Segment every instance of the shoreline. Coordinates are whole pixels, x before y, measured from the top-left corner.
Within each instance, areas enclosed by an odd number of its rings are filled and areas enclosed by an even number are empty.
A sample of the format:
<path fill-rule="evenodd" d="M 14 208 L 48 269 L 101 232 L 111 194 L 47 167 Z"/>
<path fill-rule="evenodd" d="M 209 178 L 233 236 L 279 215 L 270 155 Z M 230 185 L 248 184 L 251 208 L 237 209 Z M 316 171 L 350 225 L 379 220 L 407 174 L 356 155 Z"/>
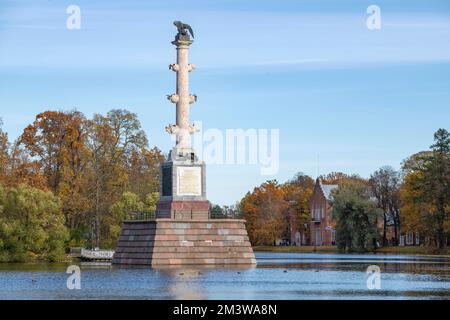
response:
<path fill-rule="evenodd" d="M 307 253 L 340 254 L 386 254 L 409 255 L 413 255 L 441 257 L 450 257 L 450 248 L 446 248 L 440 252 L 433 252 L 430 248 L 418 246 L 390 247 L 384 247 L 380 248 L 375 251 L 362 252 L 340 253 L 336 246 L 260 246 L 252 246 L 254 252 L 285 253 Z M 66 254 L 66 259 L 59 261 L 50 261 L 37 259 L 35 260 L 23 262 L 13 261 L 1 261 L 0 265 L 17 264 L 64 264 L 78 262 L 80 263 L 84 261 L 79 256 L 72 254 Z"/>
<path fill-rule="evenodd" d="M 267 252 L 290 253 L 340 253 L 336 246 L 269 246 L 253 246 L 254 252 Z M 430 248 L 418 246 L 405 246 L 403 247 L 384 247 L 380 248 L 375 251 L 369 251 L 365 253 L 367 254 L 371 253 L 375 254 L 379 253 L 386 254 L 393 254 L 416 255 L 446 256 L 450 256 L 450 248 L 446 248 L 441 252 L 434 253 Z M 350 254 L 358 254 L 358 252 L 354 252 Z"/>

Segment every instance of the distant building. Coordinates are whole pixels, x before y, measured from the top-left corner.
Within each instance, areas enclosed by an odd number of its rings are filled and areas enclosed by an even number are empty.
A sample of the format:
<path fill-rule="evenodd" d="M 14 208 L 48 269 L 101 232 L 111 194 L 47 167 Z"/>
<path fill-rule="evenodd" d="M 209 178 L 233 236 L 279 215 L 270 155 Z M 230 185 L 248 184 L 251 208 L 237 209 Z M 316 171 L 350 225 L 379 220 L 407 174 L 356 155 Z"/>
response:
<path fill-rule="evenodd" d="M 297 217 L 295 212 L 291 207 L 289 210 L 289 223 L 290 245 L 300 246 L 305 245 L 309 244 L 308 243 L 306 236 L 305 231 L 306 228 L 302 228 L 300 231 L 297 227 Z"/>
<path fill-rule="evenodd" d="M 396 245 L 395 234 L 395 227 L 393 214 L 387 211 L 386 216 L 386 235 L 387 245 L 390 246 L 394 246 Z M 381 239 L 384 231 L 384 218 L 383 216 L 377 219 L 377 226 Z M 379 243 L 380 246 L 383 243 Z"/>
<path fill-rule="evenodd" d="M 310 202 L 310 210 L 311 214 L 310 227 L 310 244 L 314 246 L 324 246 L 335 245 L 336 238 L 335 223 L 332 218 L 332 203 L 331 192 L 339 186 L 336 184 L 322 184 L 320 180 L 316 179 L 314 190 Z"/>
<path fill-rule="evenodd" d="M 328 246 L 336 244 L 336 224 L 332 217 L 332 191 L 339 186 L 336 184 L 324 184 L 317 178 L 310 201 L 309 242 L 303 234 L 291 226 L 295 226 L 295 216 L 290 214 L 291 236 L 291 244 L 304 245 L 308 243 L 313 246 Z M 398 245 L 403 246 L 412 246 L 421 244 L 421 240 L 418 232 L 413 232 L 403 233 L 399 230 L 399 241 Z M 387 213 L 386 230 L 386 234 L 387 244 L 391 246 L 395 244 L 395 229 L 393 216 Z M 377 219 L 377 225 L 380 235 L 383 235 L 384 223 L 384 218 Z M 376 198 L 370 198 L 375 202 Z"/>
<path fill-rule="evenodd" d="M 420 236 L 419 232 L 408 232 L 400 235 L 399 246 L 417 246 L 421 244 Z"/>

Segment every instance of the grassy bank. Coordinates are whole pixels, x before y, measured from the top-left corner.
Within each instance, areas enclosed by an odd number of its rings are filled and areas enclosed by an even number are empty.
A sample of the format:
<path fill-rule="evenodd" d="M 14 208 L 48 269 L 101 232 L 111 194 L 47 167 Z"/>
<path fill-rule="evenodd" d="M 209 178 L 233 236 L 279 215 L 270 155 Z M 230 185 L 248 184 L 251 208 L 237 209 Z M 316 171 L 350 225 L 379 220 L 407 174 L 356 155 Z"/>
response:
<path fill-rule="evenodd" d="M 400 254 L 404 254 L 425 255 L 450 255 L 450 249 L 448 248 L 445 249 L 439 252 L 427 247 L 408 246 L 404 247 L 386 247 L 377 249 L 377 252 L 381 253 Z"/>
<path fill-rule="evenodd" d="M 333 253 L 337 253 L 338 251 L 336 246 L 316 246 L 318 247 L 310 246 L 255 246 L 253 247 L 254 251 L 265 252 L 299 252 L 310 253 L 314 252 Z"/>
<path fill-rule="evenodd" d="M 337 253 L 339 252 L 336 246 L 316 246 L 318 247 L 310 246 L 254 246 L 253 249 L 257 252 L 288 252 L 311 253 Z M 421 255 L 428 255 L 432 254 L 441 255 L 450 255 L 450 249 L 448 248 L 441 252 L 434 252 L 429 248 L 423 247 L 409 246 L 404 247 L 385 247 L 377 249 L 375 253 L 398 254 Z"/>

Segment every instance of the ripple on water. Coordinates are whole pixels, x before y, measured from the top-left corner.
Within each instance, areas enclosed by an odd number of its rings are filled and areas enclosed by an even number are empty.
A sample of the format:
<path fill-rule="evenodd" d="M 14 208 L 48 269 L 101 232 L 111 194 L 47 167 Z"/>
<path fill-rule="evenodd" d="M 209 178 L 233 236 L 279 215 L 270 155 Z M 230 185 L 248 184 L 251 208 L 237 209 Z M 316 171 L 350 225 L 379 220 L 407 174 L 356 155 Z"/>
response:
<path fill-rule="evenodd" d="M 256 254 L 258 266 L 249 269 L 235 268 L 173 268 L 167 269 L 135 268 L 121 268 L 106 266 L 81 265 L 81 290 L 68 290 L 65 283 L 69 275 L 65 273 L 68 264 L 0 264 L 0 299 L 450 299 L 450 258 L 431 256 L 329 254 L 309 253 L 275 253 L 261 252 Z M 368 290 L 366 283 L 366 268 L 374 264 L 381 268 L 381 290 Z"/>

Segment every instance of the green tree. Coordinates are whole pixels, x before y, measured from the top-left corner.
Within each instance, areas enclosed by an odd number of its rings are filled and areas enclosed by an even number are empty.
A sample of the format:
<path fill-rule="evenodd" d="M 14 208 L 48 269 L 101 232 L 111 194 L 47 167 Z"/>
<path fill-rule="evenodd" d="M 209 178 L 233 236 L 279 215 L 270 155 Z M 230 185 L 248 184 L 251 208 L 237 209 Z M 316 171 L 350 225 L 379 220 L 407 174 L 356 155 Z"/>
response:
<path fill-rule="evenodd" d="M 88 222 L 87 213 L 91 206 L 86 190 L 89 185 L 89 155 L 86 143 L 86 138 L 90 123 L 81 112 L 75 111 L 66 112 L 56 111 L 46 111 L 37 115 L 35 121 L 26 127 L 15 150 L 19 155 L 22 147 L 25 154 L 35 159 L 34 165 L 29 164 L 25 157 L 14 157 L 22 160 L 22 170 L 16 170 L 15 175 L 30 175 L 25 169 L 36 169 L 43 172 L 47 185 L 61 200 L 63 212 L 66 218 L 66 222 L 70 229 L 74 231 L 79 228 L 83 229 Z M 20 169 L 21 167 L 16 164 L 16 168 Z"/>
<path fill-rule="evenodd" d="M 105 222 L 109 227 L 110 238 L 106 242 L 105 240 L 105 245 L 109 247 L 114 247 L 120 234 L 121 226 L 122 221 L 126 219 L 131 212 L 143 212 L 145 205 L 141 200 L 140 202 L 139 196 L 131 192 L 124 192 L 119 200 L 111 205 L 109 212 L 112 214 L 106 217 L 105 218 Z"/>
<path fill-rule="evenodd" d="M 46 111 L 38 114 L 33 122 L 25 128 L 22 134 L 15 143 L 9 144 L 7 134 L 2 131 L 0 122 L 0 183 L 9 188 L 25 184 L 45 191 L 49 190 L 59 198 L 66 225 L 70 230 L 71 238 L 69 245 L 85 245 L 89 242 L 96 246 L 110 245 L 116 234 L 116 229 L 119 224 L 110 209 L 113 204 L 120 200 L 126 190 L 138 195 L 139 201 L 143 203 L 145 212 L 155 212 L 158 198 L 159 184 L 159 169 L 164 157 L 158 148 L 149 149 L 147 139 L 136 114 L 122 109 L 113 109 L 105 115 L 95 114 L 92 120 L 85 117 L 80 111 Z"/>
<path fill-rule="evenodd" d="M 333 191 L 333 208 L 332 215 L 336 222 L 336 240 L 338 248 L 343 251 L 366 251 L 375 248 L 375 242 L 378 238 L 378 233 L 376 223 L 377 219 L 382 213 L 380 209 L 376 208 L 376 204 L 371 199 L 367 188 L 363 183 L 355 181 L 347 181 L 340 184 L 338 188 Z"/>
<path fill-rule="evenodd" d="M 436 228 L 438 248 L 440 249 L 444 248 L 446 241 L 445 223 L 448 218 L 450 211 L 450 133 L 444 129 L 439 129 L 434 135 L 435 143 L 431 146 L 433 154 L 428 171 L 425 188 L 426 197 L 434 200 L 436 208 L 435 216 L 437 228 Z"/>
<path fill-rule="evenodd" d="M 403 168 L 405 172 L 405 182 L 401 191 L 401 196 L 403 204 L 402 210 L 405 214 L 405 223 L 407 227 L 415 226 L 425 233 L 429 239 L 429 243 L 439 249 L 444 248 L 449 230 L 450 198 L 450 135 L 448 131 L 444 129 L 439 129 L 434 135 L 435 142 L 431 147 L 431 152 L 422 152 L 413 156 L 404 162 Z"/>
<path fill-rule="evenodd" d="M 398 245 L 400 226 L 400 189 L 402 181 L 400 173 L 389 166 L 385 166 L 374 172 L 371 176 L 369 181 L 372 192 L 376 198 L 378 203 L 378 207 L 383 210 L 383 245 L 387 245 L 387 239 L 386 234 L 387 228 L 387 224 L 389 216 L 393 219 L 394 225 L 394 233 L 395 241 L 394 245 Z"/>
<path fill-rule="evenodd" d="M 144 200 L 144 212 L 152 213 L 156 212 L 156 205 L 159 199 L 159 192 L 152 192 L 148 194 L 147 194 Z"/>
<path fill-rule="evenodd" d="M 98 114 L 94 115 L 93 123 L 88 138 L 88 147 L 90 151 L 90 162 L 92 174 L 89 191 L 92 203 L 93 221 L 95 237 L 94 241 L 96 246 L 101 246 L 103 241 L 106 246 L 110 244 L 114 235 L 109 232 L 112 230 L 108 222 L 110 220 L 109 213 L 110 206 L 118 200 L 126 189 L 128 184 L 129 178 L 128 174 L 129 162 L 132 153 L 137 150 L 141 150 L 146 147 L 148 142 L 136 114 L 120 109 L 113 109 L 104 116 Z"/>
<path fill-rule="evenodd" d="M 47 192 L 24 185 L 21 185 L 16 188 L 12 188 L 6 192 L 2 186 L 0 189 L 0 261 L 28 261 L 36 259 L 44 259 L 52 261 L 61 260 L 64 258 L 64 253 L 65 243 L 68 239 L 68 233 L 67 229 L 64 225 L 64 219 L 59 201 L 51 192 Z"/>
<path fill-rule="evenodd" d="M 225 218 L 224 211 L 220 205 L 214 204 L 210 204 L 210 208 L 211 216 L 215 218 Z"/>

